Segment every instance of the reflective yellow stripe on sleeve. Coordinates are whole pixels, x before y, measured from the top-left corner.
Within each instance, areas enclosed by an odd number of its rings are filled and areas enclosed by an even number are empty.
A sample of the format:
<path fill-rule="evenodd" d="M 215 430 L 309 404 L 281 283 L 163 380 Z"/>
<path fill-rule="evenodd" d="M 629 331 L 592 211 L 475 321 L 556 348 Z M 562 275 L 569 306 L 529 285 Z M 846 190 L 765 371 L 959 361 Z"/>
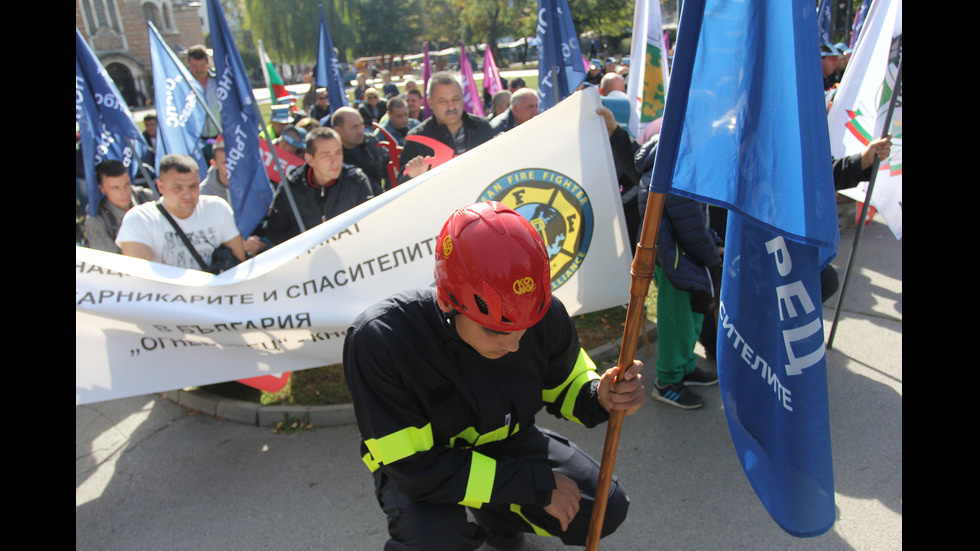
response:
<path fill-rule="evenodd" d="M 374 470 L 381 464 L 389 464 L 419 452 L 431 449 L 434 443 L 431 424 L 427 424 L 423 427 L 409 427 L 377 439 L 369 439 L 364 442 L 372 457 L 371 463 L 365 458 L 365 463 Z"/>
<path fill-rule="evenodd" d="M 519 423 L 516 423 L 512 432 L 509 425 L 505 425 L 495 430 L 485 434 L 479 434 L 474 427 L 468 427 L 454 437 L 450 438 L 449 447 L 457 447 L 457 440 L 461 439 L 467 442 L 471 447 L 480 446 L 485 444 L 504 440 L 512 434 L 517 433 L 520 429 Z"/>
<path fill-rule="evenodd" d="M 458 503 L 461 505 L 474 508 L 479 508 L 485 503 L 489 502 L 492 493 L 493 483 L 495 478 L 496 460 L 474 451 L 471 456 L 470 470 L 464 499 Z"/>
<path fill-rule="evenodd" d="M 576 400 L 583 385 L 594 379 L 599 378 L 595 365 L 584 349 L 580 349 L 579 355 L 568 377 L 557 387 L 543 390 L 543 400 L 547 403 L 554 403 L 564 390 L 568 389 L 560 408 L 562 416 L 570 420 L 581 423 L 573 414 Z"/>
<path fill-rule="evenodd" d="M 516 514 L 530 526 L 536 535 L 540 536 L 549 537 L 553 537 L 553 534 L 551 534 L 542 528 L 536 525 L 529 520 L 523 514 L 521 506 L 516 504 L 510 504 L 510 511 Z"/>

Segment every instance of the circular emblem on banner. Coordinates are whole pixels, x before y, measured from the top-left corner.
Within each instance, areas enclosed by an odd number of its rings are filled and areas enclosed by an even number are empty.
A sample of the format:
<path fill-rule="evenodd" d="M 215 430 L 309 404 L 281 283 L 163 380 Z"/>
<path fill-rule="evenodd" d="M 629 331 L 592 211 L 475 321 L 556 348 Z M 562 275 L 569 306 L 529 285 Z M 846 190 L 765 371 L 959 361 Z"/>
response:
<path fill-rule="evenodd" d="M 479 201 L 497 201 L 506 205 L 525 217 L 540 234 L 546 246 L 550 260 L 551 286 L 553 290 L 565 283 L 578 269 L 586 255 L 591 241 L 594 225 L 593 213 L 589 199 L 584 189 L 575 181 L 556 171 L 543 169 L 524 169 L 509 173 L 497 179 L 481 193 Z"/>

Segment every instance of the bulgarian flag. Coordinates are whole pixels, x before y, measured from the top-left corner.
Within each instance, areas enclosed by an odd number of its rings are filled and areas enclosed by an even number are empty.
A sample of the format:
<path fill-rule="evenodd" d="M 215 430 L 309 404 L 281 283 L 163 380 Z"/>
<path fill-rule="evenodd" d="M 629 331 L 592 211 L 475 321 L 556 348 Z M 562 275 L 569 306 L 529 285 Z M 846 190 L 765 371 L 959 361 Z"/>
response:
<path fill-rule="evenodd" d="M 259 54 L 264 78 L 270 91 L 270 98 L 273 104 L 278 103 L 278 99 L 282 97 L 287 97 L 291 95 L 286 89 L 285 85 L 275 69 L 269 57 L 265 51 L 262 40 L 258 40 L 258 46 Z"/>

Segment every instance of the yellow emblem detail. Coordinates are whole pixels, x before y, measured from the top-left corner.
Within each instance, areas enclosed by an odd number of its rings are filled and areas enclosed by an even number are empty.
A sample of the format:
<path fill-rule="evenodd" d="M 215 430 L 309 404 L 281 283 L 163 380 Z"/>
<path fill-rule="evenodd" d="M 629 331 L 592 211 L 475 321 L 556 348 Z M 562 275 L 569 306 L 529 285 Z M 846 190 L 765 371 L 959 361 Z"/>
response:
<path fill-rule="evenodd" d="M 444 257 L 448 257 L 451 253 L 453 248 L 452 240 L 450 235 L 446 235 L 443 240 L 442 246 L 443 252 Z"/>
<path fill-rule="evenodd" d="M 513 289 L 516 294 L 522 294 L 534 291 L 535 287 L 535 281 L 530 277 L 525 277 L 514 281 L 513 285 Z"/>

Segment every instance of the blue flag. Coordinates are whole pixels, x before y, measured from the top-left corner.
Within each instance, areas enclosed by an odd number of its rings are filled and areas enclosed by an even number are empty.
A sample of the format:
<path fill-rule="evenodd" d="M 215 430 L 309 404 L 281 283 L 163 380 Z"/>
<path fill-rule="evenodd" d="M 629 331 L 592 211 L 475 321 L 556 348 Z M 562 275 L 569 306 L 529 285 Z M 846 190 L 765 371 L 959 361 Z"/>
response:
<path fill-rule="evenodd" d="M 121 161 L 128 169 L 132 179 L 136 176 L 141 160 L 149 147 L 134 121 L 130 111 L 121 94 L 101 63 L 76 27 L 76 121 L 78 125 L 88 194 L 88 215 L 96 216 L 102 195 L 98 190 L 95 167 L 101 160 L 110 159 Z"/>
<path fill-rule="evenodd" d="M 154 98 L 157 109 L 158 125 L 157 146 L 155 152 L 155 166 L 159 167 L 160 159 L 169 154 L 186 154 L 194 158 L 199 164 L 201 180 L 205 179 L 209 164 L 203 153 L 202 132 L 208 116 L 204 100 L 204 91 L 200 84 L 166 44 L 163 40 L 153 23 L 148 21 L 150 49 L 154 87 Z"/>
<path fill-rule="evenodd" d="M 221 102 L 222 134 L 225 144 L 229 183 L 229 198 L 236 218 L 236 222 L 243 239 L 247 239 L 266 216 L 273 201 L 273 190 L 262 162 L 258 131 L 261 125 L 260 118 L 248 76 L 218 0 L 208 0 L 207 4 L 215 62 L 218 98 Z"/>
<path fill-rule="evenodd" d="M 839 237 L 826 112 L 823 101 L 816 18 L 812 0 L 726 2 L 722 0 L 688 0 L 684 5 L 651 190 L 660 193 L 675 193 L 729 209 L 717 344 L 717 360 L 721 393 L 734 445 L 749 482 L 774 520 L 788 533 L 798 537 L 816 536 L 829 530 L 836 519 L 819 272 L 835 256 Z"/>
<path fill-rule="evenodd" d="M 539 71 L 538 91 L 540 108 L 543 112 L 569 95 L 585 80 L 586 72 L 577 34 L 574 28 L 567 0 L 538 0 L 538 21 L 537 28 Z"/>
<path fill-rule="evenodd" d="M 849 46 L 853 48 L 857 44 L 857 40 L 861 33 L 865 21 L 870 8 L 871 0 L 864 0 L 861 8 L 855 18 L 852 30 L 852 34 Z"/>
<path fill-rule="evenodd" d="M 323 88 L 327 90 L 331 115 L 337 108 L 349 105 L 342 77 L 334 51 L 334 47 L 329 32 L 323 12 L 322 3 L 319 7 L 320 19 L 314 80 L 314 85 L 318 88 Z"/>
<path fill-rule="evenodd" d="M 830 30 L 832 18 L 830 0 L 820 0 L 817 10 L 818 12 L 818 33 L 820 42 L 826 44 L 831 42 Z"/>

